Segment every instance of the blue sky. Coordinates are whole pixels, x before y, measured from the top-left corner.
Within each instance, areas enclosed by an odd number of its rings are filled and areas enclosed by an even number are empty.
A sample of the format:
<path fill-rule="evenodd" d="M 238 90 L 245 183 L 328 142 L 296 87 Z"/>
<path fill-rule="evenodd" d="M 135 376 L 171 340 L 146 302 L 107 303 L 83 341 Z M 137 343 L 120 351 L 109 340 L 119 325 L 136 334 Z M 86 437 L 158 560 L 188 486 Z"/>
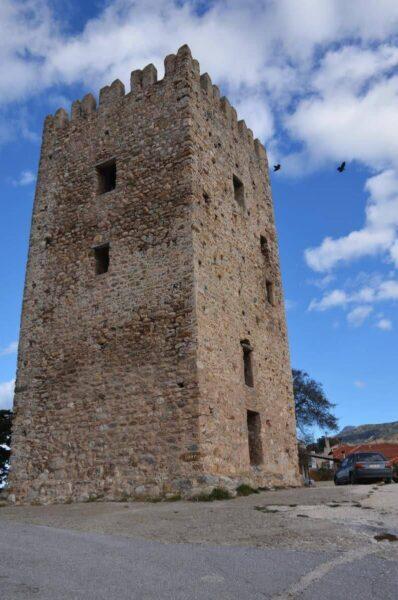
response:
<path fill-rule="evenodd" d="M 61 1 L 57 0 L 1 0 L 0 9 L 0 185 L 1 220 L 0 301 L 0 407 L 10 406 L 15 373 L 16 351 L 29 229 L 43 117 L 90 91 L 98 94 L 99 88 L 118 77 L 128 84 L 130 71 L 153 61 L 162 77 L 164 56 L 187 42 L 201 66 L 226 93 L 256 135 L 265 142 L 271 163 L 282 162 L 282 170 L 272 177 L 293 367 L 304 369 L 323 384 L 330 399 L 336 403 L 340 425 L 398 420 L 396 393 L 397 367 L 398 233 L 398 42 L 398 5 L 396 0 L 277 0 L 236 0 L 207 2 L 160 0 Z M 347 160 L 347 171 L 339 175 L 336 168 L 341 160 Z"/>

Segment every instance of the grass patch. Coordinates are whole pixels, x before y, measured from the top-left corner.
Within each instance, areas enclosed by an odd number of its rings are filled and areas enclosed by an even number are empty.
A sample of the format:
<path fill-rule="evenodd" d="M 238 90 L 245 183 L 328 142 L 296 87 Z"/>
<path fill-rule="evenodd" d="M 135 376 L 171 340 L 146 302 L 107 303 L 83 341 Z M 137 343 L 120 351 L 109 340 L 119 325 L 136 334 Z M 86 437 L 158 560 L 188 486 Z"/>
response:
<path fill-rule="evenodd" d="M 89 496 L 85 501 L 87 503 L 97 502 L 98 500 L 98 496 L 94 494 L 90 495 Z"/>
<path fill-rule="evenodd" d="M 127 502 L 131 501 L 131 495 L 130 495 L 125 492 L 123 492 L 120 497 L 119 502 Z"/>
<path fill-rule="evenodd" d="M 210 494 L 211 499 L 214 500 L 227 500 L 232 498 L 231 493 L 227 490 L 223 488 L 214 488 Z"/>
<path fill-rule="evenodd" d="M 254 494 L 258 494 L 259 490 L 254 488 L 251 486 L 247 484 L 240 484 L 236 489 L 238 497 L 239 496 L 248 496 Z"/>
<path fill-rule="evenodd" d="M 228 500 L 232 498 L 231 493 L 227 490 L 223 488 L 214 488 L 211 493 L 207 494 L 206 493 L 202 493 L 194 497 L 192 501 L 201 502 L 210 502 L 215 501 Z"/>
<path fill-rule="evenodd" d="M 166 502 L 174 502 L 181 501 L 181 499 L 182 499 L 180 494 L 177 494 L 172 496 L 164 498 L 165 503 Z"/>
<path fill-rule="evenodd" d="M 102 492 L 97 492 L 99 493 L 94 493 L 90 494 L 86 500 L 83 500 L 87 503 L 94 502 L 98 502 L 102 501 L 104 497 L 104 493 Z"/>

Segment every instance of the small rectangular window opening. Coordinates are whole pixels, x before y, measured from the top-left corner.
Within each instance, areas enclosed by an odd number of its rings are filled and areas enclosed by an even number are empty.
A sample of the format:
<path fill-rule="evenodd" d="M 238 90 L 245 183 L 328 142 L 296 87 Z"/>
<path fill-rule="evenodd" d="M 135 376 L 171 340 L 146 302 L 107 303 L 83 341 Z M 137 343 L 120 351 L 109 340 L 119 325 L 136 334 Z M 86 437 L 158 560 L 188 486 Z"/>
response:
<path fill-rule="evenodd" d="M 272 282 L 268 280 L 266 280 L 266 297 L 269 304 L 274 305 L 274 286 Z"/>
<path fill-rule="evenodd" d="M 242 340 L 241 344 L 243 352 L 244 376 L 245 384 L 250 387 L 254 387 L 253 369 L 252 362 L 252 348 L 248 340 Z"/>
<path fill-rule="evenodd" d="M 109 244 L 103 244 L 105 245 L 98 246 L 94 248 L 95 264 L 95 272 L 97 275 L 102 274 L 107 272 L 109 268 Z"/>
<path fill-rule="evenodd" d="M 268 241 L 266 237 L 262 235 L 261 234 L 260 239 L 261 252 L 263 256 L 265 261 L 268 263 L 269 261 L 269 250 Z"/>
<path fill-rule="evenodd" d="M 97 166 L 96 168 L 98 181 L 98 194 L 102 194 L 110 191 L 116 188 L 116 160 L 111 160 L 107 162 Z"/>
<path fill-rule="evenodd" d="M 247 417 L 248 439 L 249 450 L 250 464 L 254 466 L 259 465 L 263 463 L 263 452 L 261 436 L 261 420 L 260 415 L 258 412 L 247 410 Z"/>
<path fill-rule="evenodd" d="M 235 200 L 241 208 L 245 208 L 244 186 L 240 179 L 235 175 L 233 175 L 233 180 L 234 194 Z"/>

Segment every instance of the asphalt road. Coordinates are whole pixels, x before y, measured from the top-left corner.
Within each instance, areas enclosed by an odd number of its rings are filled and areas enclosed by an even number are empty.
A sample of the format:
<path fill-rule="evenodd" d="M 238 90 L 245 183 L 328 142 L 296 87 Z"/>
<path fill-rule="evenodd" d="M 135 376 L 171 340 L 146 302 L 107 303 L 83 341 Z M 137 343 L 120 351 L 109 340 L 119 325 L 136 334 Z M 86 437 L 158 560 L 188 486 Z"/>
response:
<path fill-rule="evenodd" d="M 388 543 L 372 544 L 342 552 L 331 552 L 269 548 L 163 543 L 135 538 L 67 530 L 0 520 L 0 600 L 28 599 L 37 600 L 221 600 L 249 600 L 262 599 L 285 600 L 296 598 L 302 600 L 398 600 L 398 564 L 390 557 Z"/>

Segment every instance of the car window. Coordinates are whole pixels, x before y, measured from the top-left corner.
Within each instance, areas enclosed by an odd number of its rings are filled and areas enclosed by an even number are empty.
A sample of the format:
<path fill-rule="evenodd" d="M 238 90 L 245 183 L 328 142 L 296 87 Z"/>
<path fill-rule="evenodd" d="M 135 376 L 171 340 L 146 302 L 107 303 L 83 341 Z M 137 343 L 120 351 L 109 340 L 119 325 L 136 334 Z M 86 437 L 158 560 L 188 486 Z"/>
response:
<path fill-rule="evenodd" d="M 382 454 L 378 453 L 362 453 L 357 456 L 357 457 L 359 461 L 364 462 L 375 462 L 384 461 L 386 460 Z"/>
<path fill-rule="evenodd" d="M 344 459 L 341 463 L 340 466 L 340 468 L 344 468 L 346 467 L 348 463 L 348 459 Z"/>

